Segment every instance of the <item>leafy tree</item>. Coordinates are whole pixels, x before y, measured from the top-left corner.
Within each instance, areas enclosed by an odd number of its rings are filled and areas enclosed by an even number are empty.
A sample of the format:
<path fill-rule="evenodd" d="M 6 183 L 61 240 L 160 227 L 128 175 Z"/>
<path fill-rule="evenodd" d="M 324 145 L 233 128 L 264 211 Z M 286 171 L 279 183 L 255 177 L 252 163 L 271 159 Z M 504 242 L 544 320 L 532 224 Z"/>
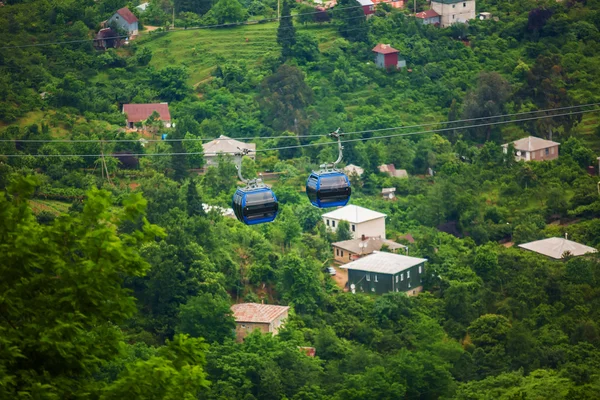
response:
<path fill-rule="evenodd" d="M 235 23 L 247 21 L 248 17 L 248 11 L 242 6 L 238 0 L 218 0 L 216 4 L 211 8 L 206 17 L 215 19 L 217 24 Z"/>
<path fill-rule="evenodd" d="M 293 53 L 292 49 L 296 43 L 296 35 L 290 10 L 290 0 L 283 0 L 283 4 L 281 14 L 280 21 L 277 33 L 277 43 L 282 47 L 282 51 L 281 55 L 283 60 L 291 57 Z"/>
<path fill-rule="evenodd" d="M 204 14 L 209 11 L 214 3 L 212 0 L 174 0 L 175 10 L 177 14 L 184 12 L 192 12 L 200 15 Z"/>
<path fill-rule="evenodd" d="M 232 333 L 235 329 L 235 321 L 232 315 L 229 298 L 225 295 L 215 295 L 208 293 L 204 293 L 194 297 L 190 298 L 187 303 L 180 306 L 179 321 L 176 331 L 180 333 L 188 334 L 194 337 L 200 337 L 205 339 L 208 343 L 218 342 L 222 343 L 226 338 L 233 338 Z"/>
<path fill-rule="evenodd" d="M 323 298 L 323 289 L 321 285 L 321 274 L 317 266 L 310 260 L 303 260 L 298 255 L 287 255 L 281 260 L 278 275 L 278 289 L 282 295 L 282 299 L 289 304 L 293 305 L 295 310 L 300 313 L 310 313 L 315 311 Z"/>
<path fill-rule="evenodd" d="M 189 216 L 198 215 L 203 216 L 206 214 L 203 207 L 202 199 L 199 195 L 195 180 L 191 179 L 188 184 L 186 198 L 186 209 Z"/>
<path fill-rule="evenodd" d="M 123 277 L 143 275 L 149 266 L 138 253 L 138 247 L 161 233 L 160 229 L 144 221 L 143 230 L 128 234 L 117 235 L 117 226 L 124 221 L 143 218 L 145 202 L 139 193 L 125 198 L 121 209 L 113 209 L 110 193 L 93 189 L 89 193 L 82 213 L 61 216 L 51 225 L 38 225 L 27 202 L 37 182 L 33 177 L 18 179 L 9 186 L 10 200 L 5 193 L 0 193 L 0 214 L 3 222 L 0 227 L 0 292 L 2 300 L 0 326 L 1 348 L 0 367 L 1 375 L 0 398 L 12 398 L 36 396 L 42 398 L 71 398 L 96 394 L 101 387 L 92 377 L 101 364 L 118 354 L 122 336 L 115 325 L 132 316 L 135 309 L 134 300 L 122 286 Z"/>
<path fill-rule="evenodd" d="M 336 234 L 336 240 L 339 241 L 343 241 L 352 239 L 352 234 L 350 230 L 350 225 L 348 221 L 344 220 L 340 221 L 337 227 Z"/>
<path fill-rule="evenodd" d="M 299 134 L 303 134 L 306 130 L 309 123 L 306 113 L 306 107 L 312 103 L 313 99 L 313 93 L 309 86 L 305 83 L 303 74 L 298 68 L 284 64 L 277 69 L 276 73 L 266 78 L 261 84 L 261 89 L 258 101 L 264 113 L 266 119 L 275 130 L 282 132 L 287 130 Z"/>
<path fill-rule="evenodd" d="M 337 21 L 338 30 L 342 36 L 350 41 L 357 42 L 367 42 L 369 29 L 366 21 L 366 17 L 362 8 L 359 2 L 355 0 L 340 0 L 334 9 L 334 21 Z"/>
<path fill-rule="evenodd" d="M 300 63 L 304 64 L 308 62 L 313 62 L 318 60 L 320 53 L 319 51 L 318 42 L 315 37 L 307 33 L 303 32 L 299 32 L 296 36 L 296 42 L 293 46 L 293 53 L 295 57 Z"/>

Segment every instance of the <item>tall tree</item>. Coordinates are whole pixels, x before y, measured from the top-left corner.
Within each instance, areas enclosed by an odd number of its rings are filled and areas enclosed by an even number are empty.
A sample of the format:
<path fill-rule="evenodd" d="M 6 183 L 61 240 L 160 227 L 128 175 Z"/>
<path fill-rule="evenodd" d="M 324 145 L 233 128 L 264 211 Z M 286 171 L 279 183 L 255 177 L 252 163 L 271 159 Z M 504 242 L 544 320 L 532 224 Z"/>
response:
<path fill-rule="evenodd" d="M 338 30 L 342 36 L 350 41 L 359 42 L 368 42 L 368 32 L 369 32 L 365 14 L 360 3 L 356 0 L 339 0 L 334 10 L 334 19 L 337 23 Z"/>
<path fill-rule="evenodd" d="M 229 296 L 225 293 L 221 295 L 217 294 L 204 293 L 194 297 L 190 298 L 187 303 L 180 306 L 179 323 L 176 329 L 178 332 L 188 334 L 194 337 L 202 337 L 209 343 L 217 342 L 221 343 L 227 338 L 233 338 L 232 332 L 235 328 L 235 321 L 232 315 Z"/>
<path fill-rule="evenodd" d="M 292 17 L 291 18 L 290 0 L 283 0 L 282 12 L 280 17 L 280 21 L 277 33 L 277 42 L 282 48 L 282 58 L 284 61 L 293 55 L 293 47 L 296 43 L 295 30 Z"/>
<path fill-rule="evenodd" d="M 191 179 L 188 185 L 186 197 L 186 206 L 187 212 L 189 216 L 198 215 L 204 215 L 206 214 L 203 207 L 201 197 L 198 192 L 196 183 L 194 179 Z"/>

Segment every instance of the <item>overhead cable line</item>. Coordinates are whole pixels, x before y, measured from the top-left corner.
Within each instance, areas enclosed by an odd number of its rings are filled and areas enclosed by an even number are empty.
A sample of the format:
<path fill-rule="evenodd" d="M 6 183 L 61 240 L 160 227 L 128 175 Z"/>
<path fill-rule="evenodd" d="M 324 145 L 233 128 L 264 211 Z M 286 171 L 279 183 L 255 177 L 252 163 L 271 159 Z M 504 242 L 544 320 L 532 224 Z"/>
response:
<path fill-rule="evenodd" d="M 594 112 L 599 112 L 600 109 L 588 110 L 576 111 L 567 113 L 541 116 L 511 120 L 469 125 L 458 127 L 442 128 L 438 129 L 386 135 L 382 136 L 375 136 L 367 138 L 361 138 L 344 140 L 340 143 L 348 143 L 362 141 L 386 139 L 388 138 L 419 135 L 443 132 L 459 129 L 466 129 L 507 124 L 550 118 L 564 116 L 569 116 Z M 10 154 L 8 155 L 0 155 L 2 157 L 101 157 L 101 154 Z M 256 153 L 310 147 L 338 144 L 338 142 L 319 142 L 315 143 L 310 143 L 302 145 L 297 145 L 268 148 L 251 151 Z M 128 153 L 112 154 L 112 156 L 163 156 L 200 155 L 205 155 L 205 152 L 191 152 L 175 153 L 168 152 L 164 153 Z M 237 152 L 220 152 L 217 154 L 233 155 Z"/>
<path fill-rule="evenodd" d="M 418 128 L 443 124 L 456 124 L 475 121 L 495 119 L 556 111 L 581 108 L 595 106 L 599 106 L 600 102 L 579 105 L 560 107 L 516 113 L 505 114 L 485 117 L 480 117 L 450 121 L 444 121 L 413 125 L 384 128 L 380 128 L 368 130 L 344 132 L 344 136 L 351 135 L 387 131 Z M 137 139 L 0 139 L 0 142 L 41 143 L 127 143 L 137 143 L 142 141 L 150 143 L 153 142 L 185 142 L 208 141 L 217 140 L 221 138 L 215 138 L 150 139 L 141 138 Z M 311 135 L 291 136 L 265 136 L 247 137 L 229 138 L 236 140 L 260 140 L 283 139 L 298 139 L 322 137 L 328 136 L 330 134 L 315 134 Z M 454 130 L 465 128 L 461 126 L 456 126 L 448 129 Z M 575 112 L 561 114 L 560 116 L 575 114 Z M 547 118 L 557 116 L 557 114 L 543 116 Z M 585 110 L 591 112 L 597 110 Z"/>

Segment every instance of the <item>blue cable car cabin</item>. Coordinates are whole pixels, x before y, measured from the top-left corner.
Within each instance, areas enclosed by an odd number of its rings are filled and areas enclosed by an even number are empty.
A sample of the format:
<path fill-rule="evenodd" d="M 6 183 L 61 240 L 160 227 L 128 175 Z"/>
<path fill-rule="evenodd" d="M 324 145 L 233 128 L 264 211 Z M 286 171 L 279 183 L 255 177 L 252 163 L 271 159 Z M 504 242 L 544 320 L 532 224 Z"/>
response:
<path fill-rule="evenodd" d="M 278 211 L 278 201 L 275 195 L 271 189 L 267 187 L 262 187 L 258 188 L 238 188 L 233 196 L 232 207 L 238 220 L 248 225 L 252 225 L 271 222 L 276 218 Z"/>
<path fill-rule="evenodd" d="M 313 171 L 309 177 L 306 184 L 306 192 L 309 199 L 312 204 L 317 207 L 322 208 L 344 206 L 348 203 L 351 193 L 350 181 L 346 175 L 338 171 L 318 172 Z"/>

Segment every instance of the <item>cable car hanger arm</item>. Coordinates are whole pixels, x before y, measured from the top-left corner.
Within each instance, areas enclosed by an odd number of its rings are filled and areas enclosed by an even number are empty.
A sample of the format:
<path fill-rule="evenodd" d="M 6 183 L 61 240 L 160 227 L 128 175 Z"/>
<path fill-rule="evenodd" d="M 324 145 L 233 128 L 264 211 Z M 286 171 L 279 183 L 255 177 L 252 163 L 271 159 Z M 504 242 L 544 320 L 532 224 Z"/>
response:
<path fill-rule="evenodd" d="M 242 169 L 242 164 L 243 156 L 248 155 L 251 150 L 246 148 L 242 149 L 238 147 L 239 152 L 233 154 L 235 157 L 239 157 L 236 164 L 236 169 L 238 174 L 238 178 L 249 188 L 254 187 L 259 187 L 264 186 L 261 178 L 247 179 L 244 178 L 241 171 Z"/>
<path fill-rule="evenodd" d="M 332 163 L 330 164 L 323 164 L 319 167 L 323 170 L 332 169 L 336 169 L 337 164 L 340 163 L 343 157 L 343 148 L 341 141 L 341 136 L 344 134 L 340 132 L 340 128 L 338 127 L 335 131 L 330 133 L 329 136 L 336 138 L 338 142 L 338 148 L 339 152 L 338 159 Z"/>

